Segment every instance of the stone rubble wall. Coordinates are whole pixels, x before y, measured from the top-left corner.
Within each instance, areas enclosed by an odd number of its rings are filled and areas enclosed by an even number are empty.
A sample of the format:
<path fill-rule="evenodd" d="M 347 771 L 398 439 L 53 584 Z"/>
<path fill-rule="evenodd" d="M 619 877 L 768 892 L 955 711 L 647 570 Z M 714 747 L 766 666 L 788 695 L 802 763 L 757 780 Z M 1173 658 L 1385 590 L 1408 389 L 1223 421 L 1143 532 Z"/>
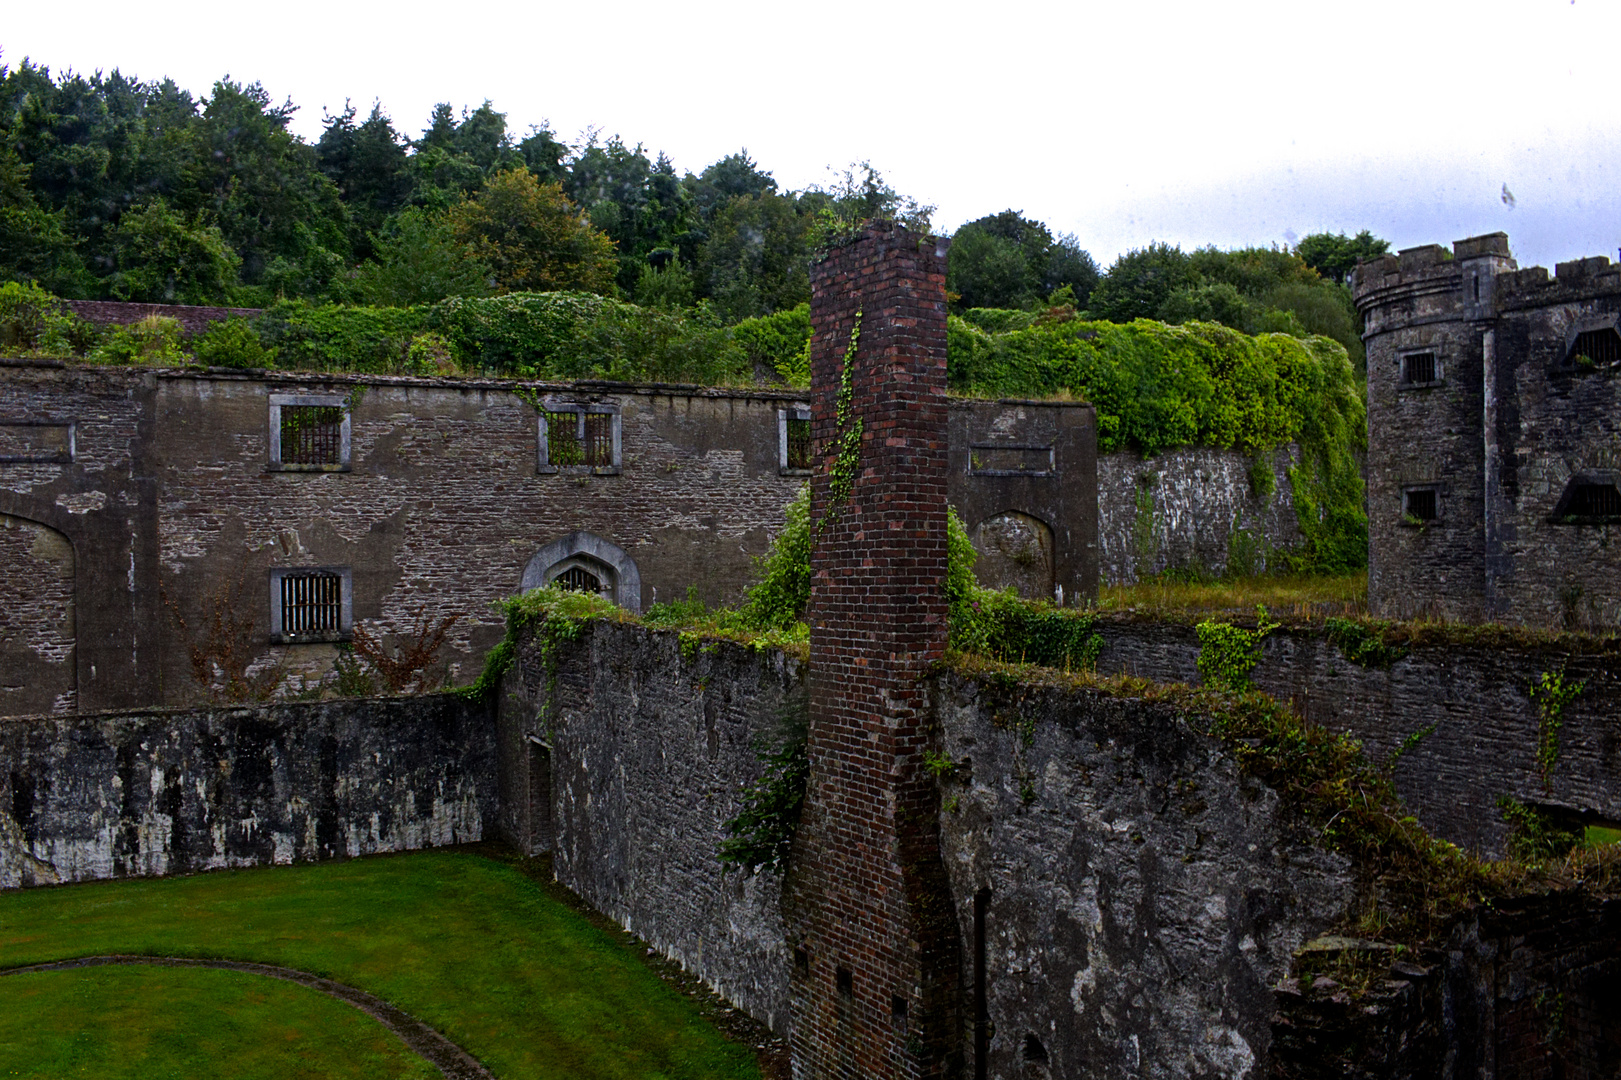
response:
<path fill-rule="evenodd" d="M 1255 458 L 1233 450 L 1190 448 L 1171 450 L 1146 459 L 1131 451 L 1098 455 L 1099 580 L 1106 585 L 1127 585 L 1170 569 L 1219 574 L 1227 571 L 1237 537 L 1241 559 L 1247 552 L 1251 567 L 1258 571 L 1271 563 L 1271 553 L 1297 546 L 1301 541 L 1287 470 L 1298 461 L 1299 448 L 1292 445 L 1272 451 L 1266 464 L 1272 478 L 1270 493 L 1257 492 L 1250 475 Z"/>
<path fill-rule="evenodd" d="M 321 860 L 479 841 L 494 824 L 496 805 L 494 730 L 486 709 L 447 694 L 424 697 L 88 714 L 75 717 L 27 717 L 0 721 L 0 888 Z"/>
<path fill-rule="evenodd" d="M 1359 667 L 1319 630 L 1282 630 L 1263 641 L 1263 658 L 1251 676 L 1257 688 L 1294 705 L 1311 721 L 1358 737 L 1373 761 L 1385 760 L 1404 740 L 1433 724 L 1436 729 L 1398 759 L 1393 776 L 1399 794 L 1426 829 L 1469 850 L 1499 854 L 1507 832 L 1495 802 L 1501 796 L 1588 813 L 1608 821 L 1621 821 L 1621 664 L 1617 648 L 1575 655 L 1554 646 L 1509 649 L 1447 644 L 1419 646 L 1387 669 Z M 1196 667 L 1199 644 L 1194 626 L 1111 618 L 1100 628 L 1106 643 L 1097 663 L 1104 673 L 1127 673 L 1163 683 L 1200 683 Z M 1586 689 L 1562 712 L 1559 761 L 1545 791 L 1536 767 L 1539 714 L 1528 692 L 1532 681 L 1564 667 L 1567 683 L 1586 682 Z"/>

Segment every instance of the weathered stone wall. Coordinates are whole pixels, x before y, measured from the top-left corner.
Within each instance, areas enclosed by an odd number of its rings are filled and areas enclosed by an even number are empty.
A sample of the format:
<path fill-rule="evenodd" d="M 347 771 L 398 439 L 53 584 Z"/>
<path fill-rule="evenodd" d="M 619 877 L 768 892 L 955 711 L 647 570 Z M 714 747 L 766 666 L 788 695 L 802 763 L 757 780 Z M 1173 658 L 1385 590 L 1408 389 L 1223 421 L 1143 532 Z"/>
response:
<path fill-rule="evenodd" d="M 500 698 L 504 831 L 523 851 L 551 851 L 558 880 L 671 958 L 702 975 L 716 990 L 779 1033 L 788 1031 L 788 955 L 777 874 L 726 870 L 717 855 L 724 823 L 740 810 L 743 791 L 762 775 L 761 756 L 804 734 L 806 704 L 803 665 L 779 652 L 715 641 L 684 650 L 677 634 L 596 621 L 580 641 L 559 652 L 554 670 L 531 639 L 521 646 Z"/>
<path fill-rule="evenodd" d="M 1621 1075 L 1621 1043 L 1613 1021 L 1621 1004 L 1621 901 L 1576 892 L 1496 901 L 1459 919 L 1440 948 L 1397 959 L 1364 998 L 1352 999 L 1335 979 L 1287 979 L 1280 984 L 1274 1034 L 1274 1074 L 1297 1080 L 1543 1080 L 1599 1080 Z M 1371 951 L 1360 950 L 1365 964 Z"/>
<path fill-rule="evenodd" d="M 1357 667 L 1319 630 L 1282 630 L 1263 641 L 1263 658 L 1251 677 L 1257 688 L 1296 705 L 1310 721 L 1359 737 L 1374 760 L 1384 759 L 1408 737 L 1433 724 L 1436 730 L 1399 758 L 1393 776 L 1401 797 L 1429 830 L 1468 849 L 1498 854 L 1507 833 L 1495 801 L 1502 795 L 1621 822 L 1621 651 L 1612 644 L 1583 655 L 1552 647 L 1505 648 L 1444 644 L 1419 646 L 1386 669 Z M 1193 626 L 1121 620 L 1104 623 L 1100 671 L 1129 673 L 1156 681 L 1197 684 L 1198 639 Z M 1539 714 L 1527 691 L 1532 681 L 1564 667 L 1567 682 L 1586 682 L 1586 689 L 1563 711 L 1559 763 L 1545 792 L 1536 767 Z"/>
<path fill-rule="evenodd" d="M 967 984 L 984 987 L 976 1028 L 985 1033 L 974 1075 L 988 1077 L 1238 1077 L 1263 1075 L 1269 1054 L 1274 985 L 1288 974 L 1293 950 L 1334 923 L 1346 910 L 1353 894 L 1345 860 L 1317 850 L 1291 830 L 1272 790 L 1240 777 L 1229 754 L 1169 709 L 1096 693 L 1009 689 L 953 676 L 935 685 L 945 753 L 953 764 L 940 821 L 963 937 L 976 959 Z"/>
<path fill-rule="evenodd" d="M 374 634 L 409 636 L 423 616 L 461 615 L 441 656 L 448 675 L 466 681 L 502 630 L 492 603 L 548 570 L 535 561 L 581 534 L 619 551 L 637 570 L 631 605 L 684 598 L 690 586 L 708 603 L 735 603 L 755 576 L 754 557 L 764 552 L 806 475 L 780 466 L 778 414 L 804 394 L 611 384 L 520 386 L 513 382 L 67 366 L 52 362 L 0 363 L 0 514 L 61 534 L 72 549 L 75 647 L 62 650 L 60 617 L 48 629 L 22 605 L 0 605 L 0 639 L 53 667 L 0 694 L 0 711 L 18 715 L 73 707 L 101 710 L 196 700 L 190 646 L 206 645 L 205 616 L 219 600 L 241 630 L 253 674 L 294 690 L 329 673 L 335 645 L 271 643 L 270 569 L 343 566 L 351 571 L 353 618 Z M 996 428 L 1000 437 L 1052 446 L 1069 490 L 1038 505 L 1072 517 L 1048 523 L 1058 536 L 1079 538 L 1083 558 L 1058 560 L 1073 602 L 1088 592 L 1084 539 L 1096 526 L 1087 491 L 1090 445 L 1056 417 L 1091 418 L 1084 405 L 1031 406 L 1008 424 L 997 407 L 963 401 L 955 409 L 965 433 Z M 269 398 L 271 393 L 323 394 L 352 402 L 348 469 L 299 472 L 270 467 Z M 620 468 L 543 470 L 538 463 L 538 417 L 529 399 L 617 408 L 621 427 Z M 999 507 L 1035 505 L 1015 490 L 1026 478 L 967 476 L 953 476 L 953 491 Z M 31 590 L 36 556 L 12 550 L 19 541 L 0 545 L 0 577 Z"/>
<path fill-rule="evenodd" d="M 1258 571 L 1274 563 L 1273 552 L 1297 546 L 1301 540 L 1287 469 L 1298 461 L 1298 447 L 1279 447 L 1261 463 L 1264 473 L 1251 471 L 1257 459 L 1231 450 L 1188 448 L 1167 451 L 1146 460 L 1134 452 L 1112 453 L 1097 458 L 1100 580 L 1111 585 L 1130 584 L 1170 568 L 1226 573 L 1233 558 L 1235 572 Z M 1270 476 L 1270 490 L 1256 483 L 1260 475 Z"/>
<path fill-rule="evenodd" d="M 446 694 L 426 697 L 24 718 L 0 721 L 0 887 L 191 872 L 229 867 L 316 860 L 478 841 L 494 826 L 496 813 L 494 726 L 487 710 Z"/>
<path fill-rule="evenodd" d="M 987 987 L 984 1013 L 963 1017 L 965 1075 L 973 1075 L 974 1031 L 984 1032 L 985 1076 L 1238 1076 L 1267 1062 L 1272 984 L 1285 976 L 1292 949 L 1332 924 L 1351 900 L 1344 865 L 1292 835 L 1271 791 L 1241 779 L 1222 747 L 1161 706 L 1091 693 L 1011 690 L 946 674 L 927 681 L 941 752 L 954 763 L 942 783 L 938 828 L 964 958 L 961 991 L 970 1002 L 975 984 Z M 501 722 L 506 789 L 521 799 L 534 789 L 528 768 L 545 768 L 553 778 L 547 804 L 526 817 L 535 832 L 515 837 L 524 847 L 550 832 L 558 879 L 779 1031 L 787 1028 L 793 938 L 782 915 L 780 878 L 724 873 L 715 853 L 746 786 L 760 776 L 759 749 L 778 747 L 803 707 L 803 668 L 779 654 L 720 642 L 684 649 L 675 633 L 598 622 L 558 649 L 554 670 L 532 640 L 505 681 Z M 976 911 L 986 945 L 981 980 L 975 972 Z M 1028 1035 L 1036 1036 L 1047 1061 L 1025 1063 Z M 790 881 L 817 868 L 793 865 Z"/>
<path fill-rule="evenodd" d="M 1611 628 L 1621 623 L 1621 513 L 1573 514 L 1560 503 L 1575 478 L 1612 487 L 1621 481 L 1621 319 L 1621 270 L 1602 257 L 1559 264 L 1552 278 L 1543 268 L 1517 270 L 1504 233 L 1457 241 L 1451 254 L 1432 244 L 1362 264 L 1357 271 L 1354 294 L 1367 326 L 1369 447 L 1368 470 L 1370 606 L 1381 617 L 1437 616 L 1466 621 L 1492 620 L 1578 629 Z M 1424 521 L 1407 511 L 1412 491 L 1434 493 L 1436 516 Z M 1415 354 L 1433 358 L 1433 377 L 1414 382 L 1402 364 Z M 1575 360 L 1577 334 L 1595 332 L 1601 359 Z"/>

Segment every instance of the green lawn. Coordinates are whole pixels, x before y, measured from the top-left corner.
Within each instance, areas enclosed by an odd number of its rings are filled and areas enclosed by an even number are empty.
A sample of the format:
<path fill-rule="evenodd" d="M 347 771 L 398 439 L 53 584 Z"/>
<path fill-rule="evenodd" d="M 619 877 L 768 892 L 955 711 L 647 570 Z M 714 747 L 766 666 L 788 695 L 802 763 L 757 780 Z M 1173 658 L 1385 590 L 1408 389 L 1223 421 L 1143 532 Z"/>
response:
<path fill-rule="evenodd" d="M 212 873 L 184 878 L 120 881 L 0 894 L 0 968 L 111 952 L 224 958 L 284 965 L 366 989 L 432 1024 L 504 1078 L 759 1077 L 752 1051 L 726 1041 L 689 1001 L 665 985 L 626 948 L 546 893 L 514 867 L 467 852 L 446 851 L 299 866 Z M 0 978 L 0 1014 L 7 1012 L 33 975 Z"/>
<path fill-rule="evenodd" d="M 0 979 L 0 1077 L 94 1077 L 100 1080 L 177 1080 L 226 1074 L 238 1080 L 438 1080 L 440 1074 L 368 1015 L 327 995 L 277 979 L 222 970 L 103 967 L 87 969 L 25 973 Z"/>

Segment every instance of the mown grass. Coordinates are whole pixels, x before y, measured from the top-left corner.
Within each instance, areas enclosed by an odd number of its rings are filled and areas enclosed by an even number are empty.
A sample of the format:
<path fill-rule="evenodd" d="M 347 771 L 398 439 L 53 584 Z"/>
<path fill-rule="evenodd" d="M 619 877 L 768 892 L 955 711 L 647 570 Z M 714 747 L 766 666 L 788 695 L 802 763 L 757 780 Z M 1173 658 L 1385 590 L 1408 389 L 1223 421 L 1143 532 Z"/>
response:
<path fill-rule="evenodd" d="M 757 1078 L 753 1051 L 726 1041 L 685 998 L 665 985 L 623 945 L 553 898 L 516 868 L 469 852 L 440 851 L 321 864 L 222 872 L 179 878 L 98 883 L 0 894 L 0 965 L 11 967 L 81 956 L 121 953 L 248 960 L 302 969 L 367 990 L 429 1023 L 485 1063 L 497 1076 L 515 1078 Z M 0 981 L 0 995 L 9 991 L 10 976 Z"/>
<path fill-rule="evenodd" d="M 0 979 L 0 1077 L 96 1077 L 102 1080 L 142 1080 L 226 1075 L 242 1080 L 437 1080 L 440 1074 L 374 1019 L 345 1003 L 305 987 L 267 977 L 222 970 L 143 967 L 102 967 L 74 970 L 21 973 Z"/>

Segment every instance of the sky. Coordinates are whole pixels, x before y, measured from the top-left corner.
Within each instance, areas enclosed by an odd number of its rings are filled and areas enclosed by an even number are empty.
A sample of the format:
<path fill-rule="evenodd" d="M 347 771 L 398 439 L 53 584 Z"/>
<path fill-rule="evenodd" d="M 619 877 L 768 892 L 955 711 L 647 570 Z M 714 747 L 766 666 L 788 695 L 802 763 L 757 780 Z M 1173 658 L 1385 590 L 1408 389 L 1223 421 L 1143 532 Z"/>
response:
<path fill-rule="evenodd" d="M 299 105 L 293 130 L 313 140 L 325 112 L 380 102 L 402 132 L 419 134 L 436 101 L 462 108 L 490 99 L 518 135 L 541 123 L 572 144 L 594 129 L 669 155 L 680 171 L 695 171 L 742 146 L 788 190 L 830 182 L 832 169 L 870 160 L 897 190 L 934 207 L 937 233 L 1010 207 L 1076 238 L 1105 267 L 1121 252 L 1159 240 L 1191 247 L 1287 244 L 1308 233 L 1370 230 L 1397 249 L 1505 230 L 1522 267 L 1617 251 L 1621 243 L 1621 97 L 1600 43 L 1621 39 L 1621 4 L 1591 0 L 1360 0 L 1355 4 L 1143 0 L 918 4 L 855 0 L 810 4 L 620 2 L 614 6 L 490 0 L 474 5 L 351 2 L 236 5 L 177 0 L 145 7 L 81 0 L 66 19 L 54 5 L 11 3 L 0 20 L 0 61 L 173 80 L 202 97 L 225 74 Z"/>

